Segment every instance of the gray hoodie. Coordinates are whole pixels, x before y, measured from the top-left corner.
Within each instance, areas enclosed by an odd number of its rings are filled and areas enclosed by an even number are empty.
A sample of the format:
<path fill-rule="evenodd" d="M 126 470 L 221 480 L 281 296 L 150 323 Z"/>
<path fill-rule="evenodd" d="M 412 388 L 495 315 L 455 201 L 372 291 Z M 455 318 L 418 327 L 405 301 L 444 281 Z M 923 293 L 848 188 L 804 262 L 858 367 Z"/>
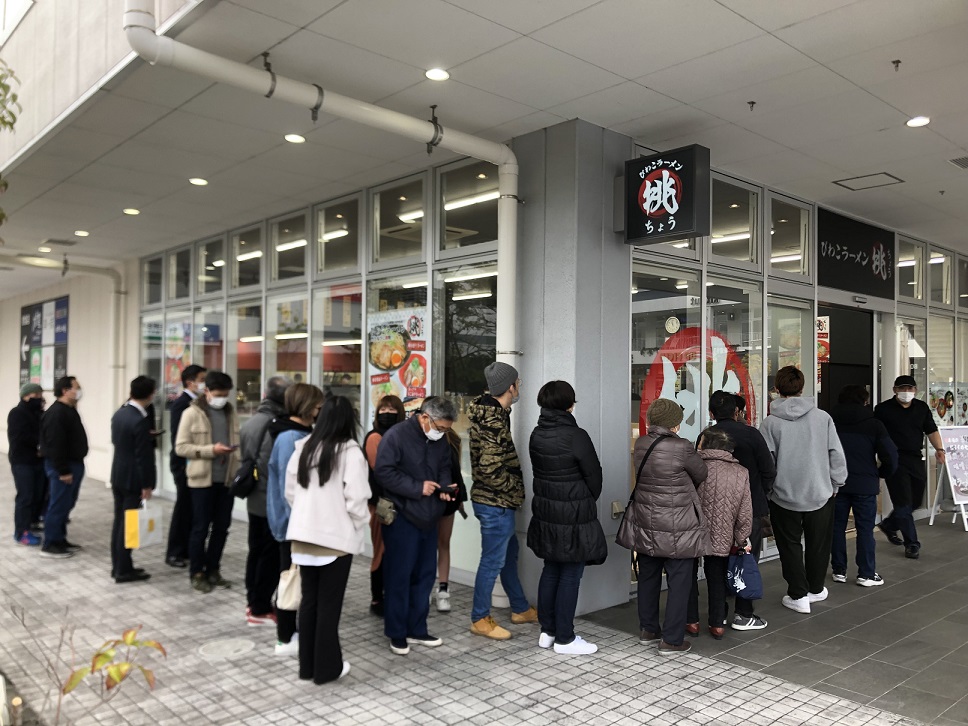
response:
<path fill-rule="evenodd" d="M 821 509 L 847 479 L 846 459 L 834 424 L 829 414 L 817 409 L 813 397 L 790 397 L 776 400 L 771 405 L 771 412 L 759 429 L 777 462 L 777 476 L 770 499 L 778 505 L 792 511 L 809 512 Z"/>

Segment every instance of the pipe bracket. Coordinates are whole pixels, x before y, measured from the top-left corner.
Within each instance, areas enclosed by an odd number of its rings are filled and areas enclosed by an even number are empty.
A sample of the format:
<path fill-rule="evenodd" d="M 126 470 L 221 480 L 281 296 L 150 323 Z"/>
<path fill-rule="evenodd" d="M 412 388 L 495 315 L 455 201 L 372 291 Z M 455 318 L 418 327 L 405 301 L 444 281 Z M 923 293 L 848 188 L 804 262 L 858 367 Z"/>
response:
<path fill-rule="evenodd" d="M 440 124 L 436 112 L 437 105 L 435 104 L 430 106 L 432 113 L 432 118 L 428 121 L 434 125 L 434 134 L 431 140 L 427 144 L 427 151 L 428 155 L 432 154 L 433 149 L 440 144 L 443 138 L 443 128 Z"/>
<path fill-rule="evenodd" d="M 509 355 L 522 356 L 524 355 L 523 351 L 514 350 L 506 351 L 501 350 L 496 352 L 497 355 Z"/>
<path fill-rule="evenodd" d="M 262 53 L 264 68 L 270 75 L 270 86 L 268 91 L 265 95 L 265 98 L 271 98 L 276 90 L 277 81 L 277 77 L 271 67 L 271 63 L 269 61 L 269 51 Z"/>
<path fill-rule="evenodd" d="M 324 99 L 324 89 L 319 85 L 314 83 L 312 84 L 317 90 L 317 101 L 315 105 L 311 110 L 312 120 L 315 124 L 318 120 L 318 115 Z"/>

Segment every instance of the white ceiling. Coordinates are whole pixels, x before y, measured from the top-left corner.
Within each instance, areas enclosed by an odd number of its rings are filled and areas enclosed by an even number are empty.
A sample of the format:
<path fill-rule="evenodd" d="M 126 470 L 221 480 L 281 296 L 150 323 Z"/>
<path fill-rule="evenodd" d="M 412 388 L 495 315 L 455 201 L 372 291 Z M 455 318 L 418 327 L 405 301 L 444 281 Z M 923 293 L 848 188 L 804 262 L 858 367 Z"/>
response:
<path fill-rule="evenodd" d="M 908 234 L 968 252 L 968 173 L 947 162 L 968 153 L 968 1 L 950 0 L 685 0 L 664 3 L 633 0 L 325 0 L 207 0 L 179 40 L 259 67 L 268 49 L 275 72 L 426 119 L 433 103 L 444 125 L 500 141 L 576 117 L 622 132 L 655 149 L 698 143 L 711 147 L 714 167 L 897 228 Z M 71 239 L 75 228 L 92 232 L 71 249 L 71 257 L 104 264 L 186 242 L 403 175 L 453 157 L 438 150 L 428 159 L 423 145 L 323 115 L 314 125 L 309 112 L 165 68 L 151 68 L 139 60 L 122 72 L 12 172 L 3 205 L 10 218 L 2 230 L 6 253 L 33 252 L 45 238 Z M 833 180 L 885 171 L 905 180 L 896 186 L 850 193 Z M 2 272 L 2 298 L 34 285 L 31 277 Z M 452 80 L 439 84 L 424 79 L 423 70 L 437 66 L 449 69 Z M 932 117 L 929 127 L 909 130 L 903 123 L 914 114 Z M 308 137 L 306 145 L 288 145 L 281 136 L 294 131 Z M 207 188 L 189 186 L 193 175 L 210 179 Z M 133 205 L 143 212 L 128 218 L 120 210 Z"/>

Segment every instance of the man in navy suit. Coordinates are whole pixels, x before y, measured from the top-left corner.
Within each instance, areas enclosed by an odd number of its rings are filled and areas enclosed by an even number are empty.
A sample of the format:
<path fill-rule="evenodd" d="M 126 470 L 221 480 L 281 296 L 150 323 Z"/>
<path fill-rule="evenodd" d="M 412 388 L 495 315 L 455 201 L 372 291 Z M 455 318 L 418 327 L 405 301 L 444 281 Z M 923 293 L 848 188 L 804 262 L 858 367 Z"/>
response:
<path fill-rule="evenodd" d="M 114 500 L 114 521 L 111 546 L 112 558 L 112 575 L 117 583 L 127 583 L 150 579 L 150 575 L 143 570 L 134 568 L 130 550 L 125 548 L 125 511 L 139 508 L 141 501 L 149 499 L 156 484 L 156 473 L 154 441 L 152 434 L 154 423 L 146 411 L 155 394 L 156 382 L 147 376 L 139 376 L 130 383 L 130 399 L 112 416 L 111 429 L 114 452 L 111 474 L 111 481 Z"/>
<path fill-rule="evenodd" d="M 193 364 L 186 367 L 181 374 L 183 391 L 170 407 L 170 440 L 172 444 L 170 456 L 170 467 L 176 487 L 176 503 L 172 511 L 165 563 L 172 567 L 183 568 L 187 566 L 189 538 L 192 524 L 191 496 L 188 488 L 185 459 L 176 455 L 174 447 L 182 414 L 198 396 L 204 394 L 206 368 Z"/>

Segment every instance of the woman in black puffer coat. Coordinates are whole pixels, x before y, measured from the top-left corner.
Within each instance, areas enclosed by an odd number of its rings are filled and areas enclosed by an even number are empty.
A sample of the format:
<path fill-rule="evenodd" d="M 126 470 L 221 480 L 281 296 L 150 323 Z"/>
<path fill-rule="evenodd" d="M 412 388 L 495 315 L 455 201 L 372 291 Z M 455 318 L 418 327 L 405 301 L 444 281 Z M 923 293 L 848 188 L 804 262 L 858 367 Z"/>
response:
<path fill-rule="evenodd" d="M 550 381 L 539 390 L 537 401 L 542 410 L 530 440 L 530 454 L 533 476 L 532 518 L 528 529 L 527 546 L 545 562 L 538 591 L 538 615 L 541 626 L 540 647 L 554 647 L 555 653 L 592 654 L 598 647 L 575 635 L 573 624 L 581 579 L 585 564 L 603 564 L 607 555 L 607 543 L 598 517 L 597 502 L 602 490 L 602 470 L 593 444 L 587 433 L 578 426 L 572 413 L 575 403 L 575 392 L 571 385 L 563 381 Z"/>

